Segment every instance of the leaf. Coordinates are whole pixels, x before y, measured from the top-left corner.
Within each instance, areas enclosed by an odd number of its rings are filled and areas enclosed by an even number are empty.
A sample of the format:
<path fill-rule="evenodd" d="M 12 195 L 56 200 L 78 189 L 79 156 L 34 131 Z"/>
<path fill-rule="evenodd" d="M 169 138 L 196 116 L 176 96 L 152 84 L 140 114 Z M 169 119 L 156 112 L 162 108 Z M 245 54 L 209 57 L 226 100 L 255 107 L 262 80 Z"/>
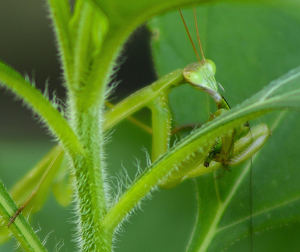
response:
<path fill-rule="evenodd" d="M 44 204 L 48 196 L 48 190 L 56 173 L 60 166 L 63 156 L 61 152 L 61 147 L 58 145 L 51 150 L 35 167 L 16 183 L 14 187 L 10 191 L 11 196 L 19 207 L 20 207 L 32 196 L 30 200 L 22 211 L 22 215 L 26 216 L 28 220 L 31 216 L 31 215 L 39 211 Z M 3 243 L 8 240 L 9 236 L 9 228 L 5 225 L 0 226 L 0 232 L 2 236 L 0 242 Z M 0 220 L 3 223 L 7 223 L 5 219 L 1 215 Z"/>
<path fill-rule="evenodd" d="M 205 57 L 213 60 L 217 66 L 217 73 L 216 78 L 224 87 L 226 91 L 224 95 L 229 103 L 234 106 L 249 97 L 273 80 L 300 64 L 298 46 L 300 41 L 299 30 L 299 21 L 290 15 L 287 8 L 283 10 L 254 4 L 226 3 L 220 3 L 198 7 L 197 11 L 200 34 L 204 50 Z M 299 159 L 296 153 L 299 136 L 297 127 L 290 127 L 299 123 L 299 116 L 294 113 L 279 112 L 265 117 L 261 120 L 267 123 L 273 132 L 266 145 L 253 160 L 252 194 L 253 200 L 253 232 L 262 232 L 280 225 L 299 221 L 299 187 L 297 180 L 299 174 L 298 167 Z M 197 179 L 198 202 L 199 206 L 198 215 L 198 221 L 188 251 L 222 251 L 226 249 L 236 251 L 232 245 L 240 239 L 244 241 L 243 248 L 250 250 L 250 241 L 242 238 L 249 235 L 249 216 L 250 212 L 249 203 L 249 171 L 251 166 L 248 162 L 238 167 L 233 167 L 231 172 L 226 172 L 221 178 L 214 180 L 212 173 Z M 154 19 L 151 23 L 151 28 L 154 34 L 153 45 L 158 73 L 162 75 L 171 69 L 182 68 L 196 60 L 177 11 Z M 182 87 L 172 92 L 170 99 L 174 115 L 179 125 L 196 122 L 203 123 L 209 112 L 216 110 L 208 98 L 189 87 Z M 284 78 L 274 84 L 282 88 L 275 89 L 270 100 L 276 106 L 275 96 L 281 99 L 281 105 L 288 106 L 295 102 L 283 85 Z M 183 12 L 188 25 L 193 32 L 193 23 L 192 10 L 187 10 Z M 259 238 L 253 236 L 253 251 L 263 251 L 264 243 L 255 243 Z M 282 251 L 282 240 L 276 239 L 271 245 L 273 251 Z M 291 94 L 299 96 L 295 89 L 299 88 L 298 78 L 296 82 L 289 82 Z M 245 103 L 258 102 L 266 94 L 266 90 Z M 299 68 L 283 78 L 296 77 L 299 73 Z M 280 97 L 283 92 L 287 92 L 285 98 Z M 193 33 L 194 41 L 197 36 Z M 219 202 L 217 197 L 219 193 Z"/>

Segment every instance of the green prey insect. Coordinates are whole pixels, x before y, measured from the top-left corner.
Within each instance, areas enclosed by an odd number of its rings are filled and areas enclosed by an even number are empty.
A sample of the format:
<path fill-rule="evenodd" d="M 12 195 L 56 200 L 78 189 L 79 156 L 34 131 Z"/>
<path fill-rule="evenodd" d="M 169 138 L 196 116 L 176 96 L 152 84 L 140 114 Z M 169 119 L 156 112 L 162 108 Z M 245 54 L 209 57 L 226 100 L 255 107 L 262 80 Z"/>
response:
<path fill-rule="evenodd" d="M 218 84 L 215 79 L 216 66 L 213 61 L 204 58 L 200 40 L 198 38 L 203 60 L 198 57 L 198 62 L 190 64 L 186 68 L 173 71 L 150 85 L 134 93 L 117 104 L 109 108 L 105 115 L 105 120 L 103 126 L 104 130 L 108 130 L 127 117 L 131 119 L 131 115 L 142 108 L 147 106 L 152 112 L 152 128 L 141 126 L 148 132 L 152 134 L 152 161 L 155 161 L 168 152 L 170 138 L 171 126 L 171 114 L 168 103 L 168 94 L 170 90 L 184 84 L 188 83 L 193 86 L 196 90 L 204 91 L 214 99 L 218 110 L 210 117 L 208 121 L 213 120 L 231 109 L 224 97 L 218 91 Z M 237 165 L 245 161 L 251 157 L 263 146 L 270 134 L 268 127 L 264 124 L 256 126 L 250 130 L 249 125 L 246 123 L 236 128 L 217 138 L 215 142 L 204 147 L 202 152 L 190 153 L 192 160 L 185 158 L 182 159 L 182 164 L 175 170 L 164 180 L 159 183 L 160 187 L 167 189 L 173 188 L 184 180 L 206 174 L 222 167 L 229 169 L 226 167 Z M 26 200 L 11 218 L 7 226 L 12 225 L 18 216 L 30 200 L 38 191 L 34 190 L 29 199 Z M 60 147 L 56 150 L 59 155 L 64 155 L 63 149 Z M 24 182 L 22 180 L 15 185 L 15 188 L 20 188 Z M 43 181 L 48 179 L 46 175 L 50 171 L 46 171 L 43 177 Z M 70 186 L 61 186 L 62 190 Z M 16 195 L 14 198 L 20 197 L 20 195 Z M 40 181 L 37 185 L 41 186 Z M 196 52 L 194 44 L 192 44 Z"/>

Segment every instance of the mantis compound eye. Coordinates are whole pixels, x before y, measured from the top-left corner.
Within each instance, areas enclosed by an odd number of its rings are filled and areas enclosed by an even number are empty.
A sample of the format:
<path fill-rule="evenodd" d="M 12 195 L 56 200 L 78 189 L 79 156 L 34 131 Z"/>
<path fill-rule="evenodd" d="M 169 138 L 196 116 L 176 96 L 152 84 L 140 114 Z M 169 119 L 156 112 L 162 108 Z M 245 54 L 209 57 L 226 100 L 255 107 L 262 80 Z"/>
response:
<path fill-rule="evenodd" d="M 214 62 L 208 59 L 206 59 L 206 65 L 213 74 L 214 76 L 216 72 L 216 66 Z"/>
<path fill-rule="evenodd" d="M 204 82 L 205 84 L 205 79 L 204 79 L 202 74 L 200 74 L 197 72 L 191 71 L 187 71 L 185 75 L 184 73 L 184 76 L 189 82 L 194 84 L 194 86 L 203 86 Z"/>

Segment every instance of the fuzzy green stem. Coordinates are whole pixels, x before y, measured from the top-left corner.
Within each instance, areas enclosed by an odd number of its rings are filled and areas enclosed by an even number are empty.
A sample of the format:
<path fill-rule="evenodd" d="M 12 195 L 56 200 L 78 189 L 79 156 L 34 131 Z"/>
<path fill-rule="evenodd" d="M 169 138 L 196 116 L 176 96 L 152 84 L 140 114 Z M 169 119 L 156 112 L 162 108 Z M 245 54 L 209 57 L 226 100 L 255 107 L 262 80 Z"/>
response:
<path fill-rule="evenodd" d="M 110 251 L 111 247 L 111 240 L 105 234 L 105 230 L 102 229 L 100 225 L 100 220 L 106 215 L 107 209 L 107 202 L 104 181 L 104 163 L 102 151 L 103 137 L 98 133 L 102 131 L 99 123 L 100 114 L 101 110 L 97 107 L 93 110 L 90 110 L 85 113 L 79 113 L 76 118 L 76 122 L 78 132 L 86 150 L 86 156 L 78 156 L 74 161 L 74 171 L 76 179 L 76 184 L 75 188 L 77 207 L 79 218 L 78 232 L 81 240 L 80 245 L 82 251 Z"/>
<path fill-rule="evenodd" d="M 73 48 L 74 46 L 72 40 L 72 35 L 69 30 L 69 23 L 71 18 L 70 5 L 68 0 L 47 0 L 50 8 L 51 17 L 53 21 L 54 25 L 54 30 L 56 34 L 57 41 L 61 59 L 63 71 L 67 87 L 68 87 L 69 91 L 72 90 L 71 85 L 72 81 L 73 69 Z"/>
<path fill-rule="evenodd" d="M 85 83 L 85 76 L 88 72 L 90 62 L 89 62 L 91 51 L 90 47 L 91 39 L 90 32 L 91 34 L 90 28 L 93 24 L 94 18 L 95 13 L 93 13 L 92 7 L 89 3 L 85 3 L 82 7 L 81 13 L 81 17 L 78 21 L 77 35 L 76 40 L 74 51 L 74 70 L 73 79 L 73 87 L 77 90 L 84 88 Z"/>
<path fill-rule="evenodd" d="M 81 93 L 77 100 L 77 107 L 83 111 L 87 110 L 95 104 L 104 104 L 104 95 L 108 84 L 110 80 L 110 76 L 112 76 L 115 59 L 119 52 L 122 44 L 125 39 L 125 36 L 121 36 L 115 37 L 115 33 L 119 33 L 116 30 L 114 34 L 109 31 L 105 40 L 102 48 L 100 53 L 95 56 L 91 70 L 87 80 L 86 81 L 87 85 Z"/>
<path fill-rule="evenodd" d="M 50 101 L 49 101 L 34 87 L 28 82 L 18 73 L 7 65 L 0 61 L 0 81 L 7 87 L 15 94 L 20 97 L 32 108 L 35 113 L 37 113 L 52 131 L 60 140 L 62 144 L 66 149 L 72 157 L 76 157 L 80 153 L 84 153 L 84 150 L 82 146 L 74 132 L 70 127 L 68 123 L 58 110 L 53 107 Z"/>
<path fill-rule="evenodd" d="M 98 51 L 94 42 L 94 35 L 91 31 L 91 27 L 102 18 L 101 13 L 95 13 L 94 4 L 88 1 L 83 3 L 83 9 L 79 18 L 77 21 L 78 25 L 77 37 L 75 51 L 74 78 L 73 87 L 77 90 L 75 96 L 69 96 L 70 114 L 70 118 L 71 124 L 78 136 L 85 149 L 85 155 L 79 156 L 73 159 L 75 179 L 75 199 L 77 206 L 78 225 L 77 229 L 80 251 L 101 251 L 106 252 L 111 251 L 112 245 L 112 238 L 111 234 L 107 234 L 100 224 L 107 212 L 108 196 L 106 192 L 107 185 L 105 183 L 105 165 L 103 151 L 104 138 L 102 122 L 103 120 L 103 112 L 107 80 L 98 82 L 96 88 L 88 88 L 94 84 L 90 82 L 88 76 L 92 75 L 94 71 L 99 72 L 104 67 L 100 65 L 93 68 L 95 52 L 101 55 L 101 50 Z M 87 107 L 85 103 L 89 103 L 89 97 L 95 95 L 99 98 Z M 106 29 L 106 25 L 97 27 L 102 31 Z M 100 48 L 102 45 L 96 44 Z M 81 102 L 84 97 L 84 103 Z"/>

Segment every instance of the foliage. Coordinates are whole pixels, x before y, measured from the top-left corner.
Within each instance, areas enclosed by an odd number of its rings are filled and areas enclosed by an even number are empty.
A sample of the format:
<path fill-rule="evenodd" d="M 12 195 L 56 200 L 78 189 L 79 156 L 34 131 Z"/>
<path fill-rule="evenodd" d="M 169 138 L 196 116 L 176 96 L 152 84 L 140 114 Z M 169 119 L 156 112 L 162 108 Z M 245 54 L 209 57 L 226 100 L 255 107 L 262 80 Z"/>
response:
<path fill-rule="evenodd" d="M 299 108 L 299 67 L 280 78 L 250 99 L 245 100 L 272 80 L 277 78 L 298 65 L 299 20 L 294 15 L 294 6 L 290 12 L 287 4 L 282 9 L 259 4 L 226 2 L 201 6 L 198 16 L 201 21 L 200 29 L 206 57 L 214 60 L 217 65 L 217 79 L 226 89 L 226 97 L 233 107 L 232 111 L 197 130 L 171 149 L 137 178 L 118 199 L 112 200 L 112 193 L 108 188 L 113 184 L 108 179 L 104 157 L 104 131 L 111 127 L 107 113 L 104 117 L 103 109 L 108 90 L 107 86 L 113 72 L 114 62 L 125 40 L 136 27 L 150 17 L 172 8 L 188 4 L 188 1 L 94 1 L 77 1 L 71 15 L 68 1 L 48 0 L 59 45 L 65 84 L 68 91 L 67 120 L 58 111 L 55 104 L 49 101 L 26 80 L 3 62 L 0 66 L 0 77 L 2 84 L 22 98 L 50 129 L 68 157 L 74 179 L 75 202 L 77 230 L 77 246 L 84 251 L 111 251 L 115 230 L 140 202 L 167 174 L 201 146 L 243 122 L 250 120 L 276 109 Z M 295 153 L 298 134 L 297 127 L 290 127 L 299 123 L 296 113 L 279 112 L 262 117 L 274 131 L 267 145 L 253 160 L 253 229 L 257 232 L 299 220 L 298 206 L 299 190 L 297 180 L 297 157 Z M 249 234 L 249 185 L 247 181 L 250 165 L 248 163 L 235 168 L 218 179 L 213 179 L 212 173 L 197 179 L 198 216 L 188 251 L 222 251 Z M 190 52 L 190 46 L 185 34 L 179 29 L 182 25 L 177 12 L 152 20 L 151 25 L 154 36 L 154 55 L 158 72 L 161 76 L 196 60 Z M 169 99 L 176 125 L 180 126 L 189 123 L 203 123 L 213 109 L 208 98 L 186 85 L 172 89 Z M 10 227 L 25 250 L 40 251 L 44 249 L 24 218 L 21 214 Z M 17 208 L 3 187 L 1 191 L 1 213 L 5 224 Z M 187 242 L 189 234 L 185 234 L 181 246 L 175 246 L 173 232 L 178 233 L 185 231 L 172 228 L 169 243 L 167 248 L 157 243 L 158 251 L 174 250 L 172 246 L 183 249 L 183 243 Z M 170 228 L 156 215 L 164 210 L 160 202 L 158 211 L 151 217 L 158 219 L 160 234 L 164 234 Z M 179 194 L 186 187 L 190 197 L 194 195 L 190 182 L 174 190 Z M 170 198 L 180 202 L 172 193 L 162 191 L 167 202 Z M 183 211 L 169 222 L 169 226 L 187 213 Z M 123 123 L 123 129 L 112 136 L 132 131 Z M 130 133 L 128 148 L 137 142 Z M 114 148 L 113 158 L 120 150 L 108 145 L 106 149 Z M 122 117 L 118 114 L 113 114 L 112 119 Z M 283 180 L 287 186 L 278 186 Z M 114 160 L 118 167 L 121 162 Z M 135 238 L 134 244 L 140 242 Z M 186 12 L 186 17 L 192 13 Z"/>

